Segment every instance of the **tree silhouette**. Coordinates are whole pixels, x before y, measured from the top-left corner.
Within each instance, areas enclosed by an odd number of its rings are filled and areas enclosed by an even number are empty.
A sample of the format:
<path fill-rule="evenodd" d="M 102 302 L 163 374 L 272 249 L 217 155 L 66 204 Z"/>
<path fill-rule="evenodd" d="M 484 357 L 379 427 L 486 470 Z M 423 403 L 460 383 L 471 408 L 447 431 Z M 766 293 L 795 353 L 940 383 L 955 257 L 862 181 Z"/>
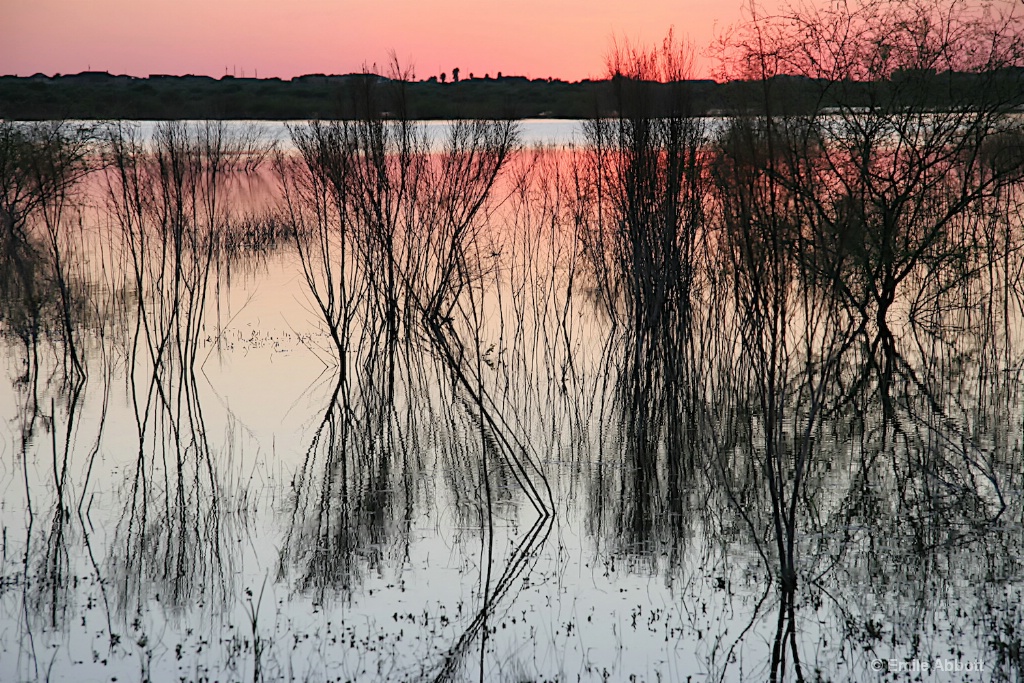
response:
<path fill-rule="evenodd" d="M 447 76 L 445 72 L 442 72 L 440 75 L 440 79 L 441 83 L 445 83 L 446 82 L 446 78 Z"/>
<path fill-rule="evenodd" d="M 765 125 L 788 136 L 790 169 L 771 169 L 799 199 L 807 222 L 800 246 L 817 278 L 838 288 L 848 306 L 875 323 L 882 340 L 892 340 L 887 318 L 904 284 L 916 274 L 968 277 L 973 273 L 954 269 L 972 252 L 984 248 L 972 231 L 957 232 L 1004 198 L 1024 179 L 1024 164 L 1005 154 L 992 155 L 1023 135 L 1024 130 L 1014 113 L 1020 102 L 1020 70 L 1024 63 L 1024 20 L 1011 14 L 1000 15 L 966 2 L 870 0 L 847 4 L 838 0 L 812 12 L 795 11 L 786 18 L 752 24 L 749 39 L 734 52 L 736 71 L 765 81 L 779 74 L 799 75 L 819 88 L 817 99 L 830 105 L 796 127 L 766 111 Z"/>
<path fill-rule="evenodd" d="M 456 67 L 452 69 L 452 76 L 453 82 L 458 82 L 459 80 L 459 76 L 460 68 Z"/>

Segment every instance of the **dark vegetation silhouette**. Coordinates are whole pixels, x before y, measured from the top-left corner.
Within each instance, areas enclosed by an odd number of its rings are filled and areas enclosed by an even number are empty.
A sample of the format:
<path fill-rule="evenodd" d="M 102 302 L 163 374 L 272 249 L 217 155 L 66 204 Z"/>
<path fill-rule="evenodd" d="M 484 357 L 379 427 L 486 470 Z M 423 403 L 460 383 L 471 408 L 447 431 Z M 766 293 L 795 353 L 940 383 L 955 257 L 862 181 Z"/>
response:
<path fill-rule="evenodd" d="M 990 152 L 1011 159 L 1022 129 L 1016 107 L 1022 51 L 1020 20 L 996 7 L 922 2 L 901 3 L 870 2 L 857 5 L 836 4 L 770 19 L 754 17 L 730 55 L 731 66 L 764 84 L 762 109 L 733 119 L 722 138 L 715 176 L 728 264 L 744 343 L 751 365 L 756 412 L 751 418 L 748 437 L 764 468 L 781 586 L 781 602 L 770 671 L 772 680 L 784 678 L 790 663 L 797 680 L 805 678 L 795 631 L 801 517 L 814 511 L 800 504 L 808 478 L 823 464 L 814 447 L 819 422 L 846 414 L 854 397 L 876 393 L 882 416 L 882 442 L 894 448 L 907 437 L 894 392 L 908 382 L 940 420 L 946 415 L 934 386 L 922 382 L 892 332 L 893 306 L 906 288 L 915 305 L 934 306 L 932 321 L 954 314 L 944 294 L 967 287 L 984 269 L 996 266 L 980 254 L 1009 256 L 1017 247 L 988 245 L 1003 220 L 991 207 L 1019 201 L 1021 164 L 993 162 Z M 990 482 L 998 497 L 981 507 L 992 522 L 1005 510 L 998 477 L 973 448 L 966 447 L 940 466 L 972 472 Z M 819 105 L 809 115 L 772 93 L 779 74 L 797 75 L 816 85 Z M 934 476 L 938 463 L 931 461 L 894 474 L 898 477 Z M 920 345 L 920 312 L 910 315 L 910 338 Z"/>
<path fill-rule="evenodd" d="M 134 77 L 105 74 L 87 74 L 28 77 L 0 76 L 0 116 L 13 120 L 81 119 L 86 120 L 264 120 L 285 121 L 356 116 L 342 106 L 364 74 L 335 75 L 307 74 L 290 80 L 195 76 L 191 75 Z M 596 105 L 609 110 L 616 97 L 612 74 L 605 79 L 570 82 L 555 78 L 533 78 L 504 74 L 497 78 L 453 79 L 443 72 L 439 76 L 407 83 L 410 113 L 417 119 L 545 118 L 590 119 Z M 725 72 L 714 79 L 702 78 L 671 84 L 652 82 L 653 104 L 664 113 L 670 112 L 675 90 L 686 90 L 693 112 L 722 117 L 737 111 L 757 111 L 764 96 L 758 79 L 748 74 Z M 811 113 L 818 107 L 833 107 L 832 92 L 822 102 L 820 83 L 810 78 L 783 73 L 772 76 L 772 99 L 792 112 Z M 932 107 L 941 108 L 955 102 L 972 84 L 976 75 L 959 73 L 952 79 L 930 73 L 907 76 L 927 89 Z M 1019 95 L 1020 69 L 1012 66 L 992 75 L 990 80 L 1012 95 L 1018 105 L 1024 104 L 1024 96 Z M 843 96 L 852 102 L 869 103 L 875 90 L 870 82 L 857 80 L 843 85 Z M 947 89 L 951 80 L 955 91 Z"/>

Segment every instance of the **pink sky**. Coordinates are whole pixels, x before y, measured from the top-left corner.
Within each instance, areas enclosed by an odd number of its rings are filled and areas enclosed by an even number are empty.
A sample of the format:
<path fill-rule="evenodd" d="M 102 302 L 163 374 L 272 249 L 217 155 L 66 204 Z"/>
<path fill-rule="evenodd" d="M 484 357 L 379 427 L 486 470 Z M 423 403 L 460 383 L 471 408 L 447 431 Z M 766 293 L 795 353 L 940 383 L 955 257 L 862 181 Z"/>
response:
<path fill-rule="evenodd" d="M 432 2 L 409 0 L 142 0 L 3 0 L 4 39 L 0 43 L 0 74 L 73 73 L 90 69 L 143 76 L 151 73 L 224 75 L 225 71 L 238 75 L 287 78 L 305 73 L 346 73 L 361 70 L 363 64 L 386 63 L 390 49 L 395 51 L 403 65 L 412 64 L 419 79 L 460 68 L 462 76 L 498 73 L 536 77 L 554 76 L 569 80 L 604 76 L 604 61 L 613 36 L 646 43 L 659 43 L 671 26 L 703 52 L 716 34 L 741 18 L 745 0 L 651 0 L 630 5 L 622 0 L 521 0 L 512 3 L 489 0 L 448 0 Z M 699 76 L 708 76 L 708 62 L 701 59 Z"/>

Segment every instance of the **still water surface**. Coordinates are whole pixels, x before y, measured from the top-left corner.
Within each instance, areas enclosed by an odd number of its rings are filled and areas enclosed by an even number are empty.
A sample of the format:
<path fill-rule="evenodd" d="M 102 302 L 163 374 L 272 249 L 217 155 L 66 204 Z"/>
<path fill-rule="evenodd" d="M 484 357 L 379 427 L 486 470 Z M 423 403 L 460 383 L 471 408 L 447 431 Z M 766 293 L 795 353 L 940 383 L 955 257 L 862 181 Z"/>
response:
<path fill-rule="evenodd" d="M 933 293 L 925 277 L 894 304 L 884 356 L 866 331 L 853 329 L 848 353 L 809 411 L 796 368 L 779 385 L 794 406 L 782 426 L 782 448 L 811 454 L 795 520 L 796 590 L 781 589 L 762 455 L 764 427 L 750 389 L 758 380 L 734 301 L 706 281 L 694 285 L 693 335 L 677 346 L 631 344 L 594 292 L 572 230 L 554 230 L 538 194 L 550 179 L 532 174 L 531 194 L 504 187 L 487 216 L 485 263 L 448 315 L 453 331 L 440 338 L 405 322 L 398 336 L 356 325 L 342 363 L 290 237 L 225 249 L 180 283 L 206 283 L 201 294 L 170 293 L 152 270 L 138 277 L 103 178 L 87 181 L 73 222 L 85 230 L 65 247 L 74 256 L 74 330 L 64 331 L 49 299 L 32 305 L 7 288 L 0 351 L 4 388 L 0 390 L 0 680 L 221 680 L 745 681 L 750 680 L 877 680 L 925 675 L 924 680 L 1019 680 L 1022 675 L 1022 488 L 1019 300 L 1005 286 L 1008 263 L 954 292 Z M 284 200 L 269 163 L 257 172 L 225 181 L 217 225 L 257 223 Z M 575 123 L 526 123 L 523 140 L 568 140 Z M 792 316 L 793 355 L 805 340 L 805 311 Z M 68 373 L 67 334 L 73 335 L 84 373 Z"/>

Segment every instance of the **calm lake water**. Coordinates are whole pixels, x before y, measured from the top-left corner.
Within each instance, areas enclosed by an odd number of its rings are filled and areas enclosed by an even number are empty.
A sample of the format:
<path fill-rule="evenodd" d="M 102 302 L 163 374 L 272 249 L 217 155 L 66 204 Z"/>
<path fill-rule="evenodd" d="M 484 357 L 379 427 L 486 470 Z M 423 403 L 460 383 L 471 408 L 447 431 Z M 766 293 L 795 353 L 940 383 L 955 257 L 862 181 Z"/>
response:
<path fill-rule="evenodd" d="M 959 262 L 925 262 L 902 280 L 884 320 L 809 284 L 794 270 L 751 295 L 708 188 L 707 217 L 690 247 L 686 286 L 662 278 L 670 261 L 655 259 L 646 280 L 614 277 L 621 253 L 593 237 L 593 208 L 579 178 L 590 162 L 539 143 L 586 142 L 580 123 L 523 122 L 520 142 L 474 214 L 458 202 L 476 192 L 476 176 L 428 159 L 419 168 L 421 192 L 358 185 L 366 169 L 347 177 L 349 217 L 369 215 L 357 203 L 404 207 L 380 234 L 338 213 L 328 179 L 306 174 L 285 127 L 274 124 L 260 134 L 289 148 L 276 163 L 270 154 L 212 175 L 194 153 L 177 176 L 142 148 L 80 178 L 59 216 L 35 218 L 24 239 L 5 238 L 0 336 L 0 681 L 422 681 L 1020 680 L 1024 675 L 1024 461 L 1022 455 L 1020 206 L 1016 194 L 999 199 L 1003 231 Z M 756 264 L 772 262 L 770 247 L 758 242 Z M 198 145 L 202 123 L 180 133 Z M 142 124 L 141 140 L 153 140 L 156 126 Z"/>
<path fill-rule="evenodd" d="M 582 121 L 559 119 L 528 119 L 520 122 L 519 126 L 521 143 L 528 148 L 543 145 L 551 145 L 560 146 L 583 141 L 584 125 Z M 225 130 L 234 133 L 256 130 L 262 141 L 290 148 L 292 140 L 289 130 L 297 126 L 303 126 L 308 122 L 302 121 L 223 121 Z M 443 140 L 449 129 L 449 123 L 442 121 L 425 121 L 418 124 L 436 144 Z M 137 129 L 141 139 L 151 140 L 161 122 L 153 121 L 125 122 L 125 125 Z M 200 121 L 185 121 L 187 125 L 197 126 L 205 123 Z M 102 122 L 88 121 L 82 123 L 89 125 L 102 125 Z"/>

